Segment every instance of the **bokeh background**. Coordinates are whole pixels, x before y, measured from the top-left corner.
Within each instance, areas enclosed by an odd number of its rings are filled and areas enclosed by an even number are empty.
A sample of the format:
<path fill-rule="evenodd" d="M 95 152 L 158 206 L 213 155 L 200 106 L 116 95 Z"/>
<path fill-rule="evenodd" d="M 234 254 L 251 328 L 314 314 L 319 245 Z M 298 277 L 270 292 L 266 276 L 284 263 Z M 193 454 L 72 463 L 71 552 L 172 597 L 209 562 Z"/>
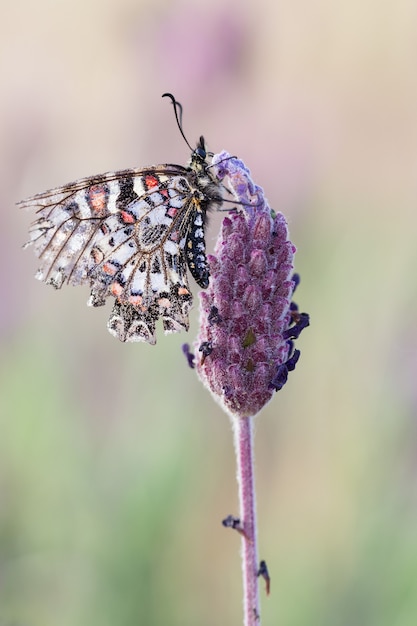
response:
<path fill-rule="evenodd" d="M 262 591 L 263 625 L 414 626 L 417 622 L 417 304 L 416 281 L 417 249 L 417 6 L 415 2 L 300 0 L 241 2 L 237 0 L 59 0 L 3 2 L 0 6 L 0 270 L 1 274 L 0 455 L 0 626 L 134 626 L 138 624 L 186 626 L 242 623 L 239 536 L 221 526 L 221 518 L 238 510 L 232 435 L 228 420 L 186 365 L 180 347 L 187 336 L 159 336 L 157 346 L 120 344 L 105 330 L 109 310 L 85 308 L 89 288 L 54 290 L 32 279 L 38 263 L 31 250 L 21 251 L 32 216 L 15 208 L 16 200 L 77 178 L 114 169 L 168 162 L 185 163 L 190 153 L 176 127 L 171 106 L 160 94 L 171 90 L 184 106 L 184 128 L 191 144 L 203 133 L 214 153 L 224 149 L 244 159 L 275 209 L 286 213 L 297 249 L 296 266 L 302 277 L 296 300 L 312 317 L 298 344 L 303 356 L 286 386 L 256 420 L 257 480 L 260 554 L 267 561 L 272 579 L 270 598 Z M 211 248 L 218 232 L 219 217 L 214 215 L 206 238 Z M 189 341 L 197 332 L 197 312 L 193 313 Z"/>

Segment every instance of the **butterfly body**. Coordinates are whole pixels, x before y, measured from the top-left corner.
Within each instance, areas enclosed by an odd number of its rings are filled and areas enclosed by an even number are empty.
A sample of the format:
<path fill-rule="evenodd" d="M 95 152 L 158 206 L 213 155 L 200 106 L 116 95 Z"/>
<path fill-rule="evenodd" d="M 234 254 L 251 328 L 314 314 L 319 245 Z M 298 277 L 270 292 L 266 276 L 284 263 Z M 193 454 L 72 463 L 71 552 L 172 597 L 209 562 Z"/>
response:
<path fill-rule="evenodd" d="M 209 271 L 206 257 L 204 233 L 207 211 L 222 204 L 221 185 L 209 168 L 203 137 L 192 154 L 188 167 L 172 164 L 118 171 L 79 180 L 59 188 L 47 191 L 21 202 L 20 206 L 37 209 L 38 218 L 30 227 L 30 240 L 27 245 L 33 245 L 41 263 L 37 275 L 38 279 L 59 288 L 65 283 L 74 285 L 89 284 L 92 289 L 88 305 L 101 307 L 109 295 L 116 299 L 108 325 L 110 332 L 123 341 L 145 341 L 155 344 L 155 322 L 161 316 L 165 333 L 188 329 L 188 313 L 192 303 L 192 295 L 188 285 L 187 266 L 197 283 L 203 288 L 208 287 Z"/>

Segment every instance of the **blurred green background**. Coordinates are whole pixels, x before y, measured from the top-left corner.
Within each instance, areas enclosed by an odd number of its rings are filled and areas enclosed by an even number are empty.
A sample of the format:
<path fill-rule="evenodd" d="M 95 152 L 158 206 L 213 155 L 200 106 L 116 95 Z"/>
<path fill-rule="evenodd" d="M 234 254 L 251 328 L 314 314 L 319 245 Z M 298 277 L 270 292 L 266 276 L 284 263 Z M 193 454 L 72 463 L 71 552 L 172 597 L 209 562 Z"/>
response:
<path fill-rule="evenodd" d="M 38 263 L 31 250 L 21 251 L 32 216 L 13 207 L 17 200 L 80 177 L 115 169 L 166 162 L 184 163 L 189 156 L 163 92 L 171 90 L 184 106 L 184 129 L 192 145 L 203 132 L 213 152 L 225 149 L 243 159 L 275 209 L 285 212 L 297 250 L 296 267 L 303 278 L 296 297 L 301 309 L 310 312 L 312 325 L 298 341 L 303 357 L 286 385 L 255 422 L 260 556 L 267 560 L 272 580 L 270 598 L 262 591 L 262 625 L 413 626 L 417 623 L 417 341 L 416 323 L 417 129 L 417 6 L 415 2 L 302 0 L 277 2 L 125 0 L 21 0 L 0 5 L 0 235 L 1 239 L 0 488 L 0 626 L 134 626 L 138 624 L 196 626 L 242 623 L 239 537 L 219 522 L 238 508 L 232 435 L 228 420 L 187 367 L 179 346 L 197 334 L 197 314 L 193 312 L 190 336 L 159 336 L 157 346 L 120 344 L 105 330 L 109 310 L 86 308 L 88 288 L 54 290 L 32 279 Z M 210 249 L 217 234 L 220 216 L 213 216 L 207 238 Z"/>

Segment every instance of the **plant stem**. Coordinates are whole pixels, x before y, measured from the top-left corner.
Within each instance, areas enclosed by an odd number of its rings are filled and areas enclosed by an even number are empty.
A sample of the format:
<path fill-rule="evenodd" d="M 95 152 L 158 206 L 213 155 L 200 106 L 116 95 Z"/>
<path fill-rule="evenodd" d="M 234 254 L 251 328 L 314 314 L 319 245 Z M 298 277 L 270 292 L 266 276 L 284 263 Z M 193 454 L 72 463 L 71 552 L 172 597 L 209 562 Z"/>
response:
<path fill-rule="evenodd" d="M 244 618 L 244 626 L 260 626 L 260 614 L 257 571 L 258 571 L 257 535 L 254 472 L 253 433 L 253 417 L 234 418 L 233 419 L 235 442 L 235 448 L 237 460 L 237 478 L 239 487 L 240 519 L 243 528 L 242 539 L 242 554 L 243 594 Z"/>

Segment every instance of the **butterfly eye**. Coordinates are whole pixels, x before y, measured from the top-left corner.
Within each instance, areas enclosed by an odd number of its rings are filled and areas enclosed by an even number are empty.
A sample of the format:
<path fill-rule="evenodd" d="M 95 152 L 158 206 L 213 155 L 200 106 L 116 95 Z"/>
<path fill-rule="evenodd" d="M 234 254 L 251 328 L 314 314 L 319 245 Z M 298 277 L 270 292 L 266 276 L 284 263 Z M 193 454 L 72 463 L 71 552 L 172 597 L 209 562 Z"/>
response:
<path fill-rule="evenodd" d="M 203 160 L 205 160 L 207 155 L 206 150 L 200 147 L 197 147 L 195 151 L 196 154 Z"/>

